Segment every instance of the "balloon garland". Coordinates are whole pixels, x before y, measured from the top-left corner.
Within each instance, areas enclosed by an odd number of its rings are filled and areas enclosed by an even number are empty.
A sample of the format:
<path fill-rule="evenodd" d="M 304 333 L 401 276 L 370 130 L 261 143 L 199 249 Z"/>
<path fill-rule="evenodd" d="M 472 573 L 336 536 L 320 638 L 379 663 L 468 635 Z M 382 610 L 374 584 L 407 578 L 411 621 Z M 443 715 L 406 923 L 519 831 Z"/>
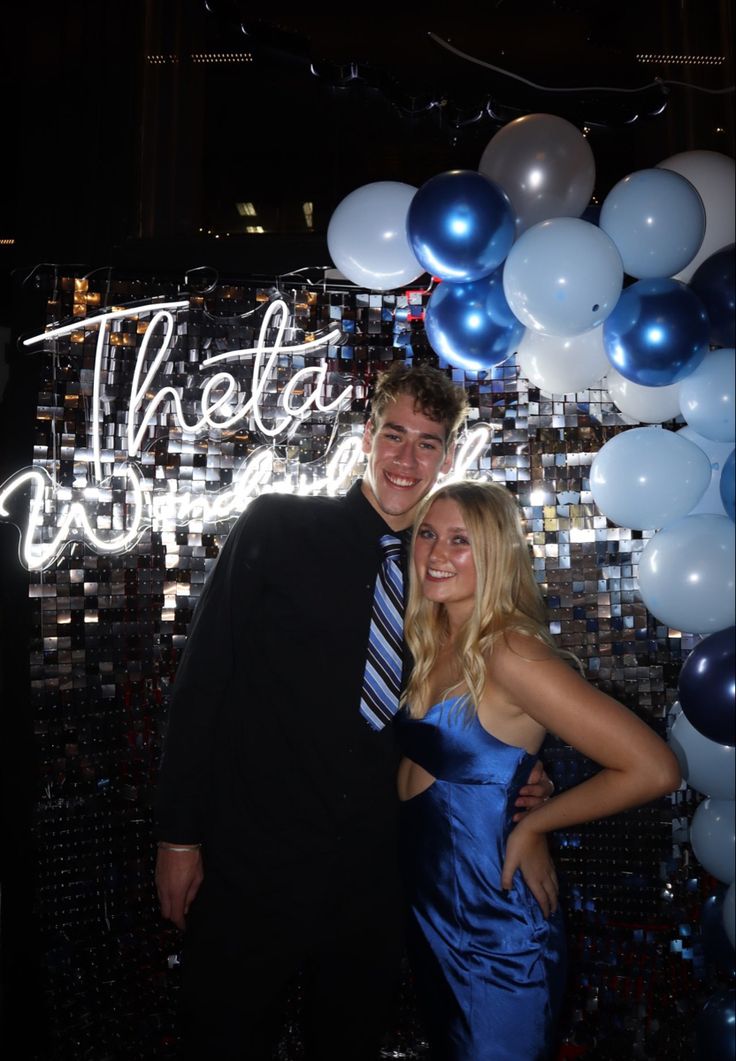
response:
<path fill-rule="evenodd" d="M 601 448 L 591 464 L 590 491 L 599 511 L 617 525 L 652 532 L 639 558 L 639 592 L 644 605 L 661 624 L 702 638 L 683 664 L 669 738 L 688 784 L 705 797 L 693 815 L 690 837 L 695 857 L 725 887 L 703 912 L 703 934 L 733 957 L 735 849 L 733 768 L 736 739 L 734 656 L 736 613 L 735 463 L 736 417 L 734 160 L 713 151 L 686 151 L 621 179 L 598 207 L 590 202 L 596 166 L 588 142 L 573 124 L 553 114 L 531 114 L 510 122 L 498 131 L 483 152 L 478 171 L 456 170 L 436 175 L 418 189 L 386 181 L 356 190 L 337 207 L 327 231 L 331 258 L 349 281 L 374 290 L 401 289 L 427 271 L 436 282 L 424 315 L 427 338 L 442 364 L 480 378 L 515 354 L 521 374 L 548 395 L 572 394 L 600 383 L 627 421 L 646 425 L 619 432 Z M 704 1041 L 722 1036 L 723 1006 L 713 997 L 703 1012 L 698 1033 Z M 674 431 L 660 426 L 675 419 L 685 424 Z"/>

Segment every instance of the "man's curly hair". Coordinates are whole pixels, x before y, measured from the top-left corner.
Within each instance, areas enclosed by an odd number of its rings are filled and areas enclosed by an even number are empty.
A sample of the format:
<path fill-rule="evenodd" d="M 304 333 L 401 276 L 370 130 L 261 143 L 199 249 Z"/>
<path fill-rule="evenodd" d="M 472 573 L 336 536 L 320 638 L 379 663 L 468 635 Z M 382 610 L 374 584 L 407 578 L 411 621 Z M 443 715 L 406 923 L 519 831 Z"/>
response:
<path fill-rule="evenodd" d="M 446 446 L 451 443 L 467 415 L 468 405 L 465 392 L 454 384 L 442 371 L 424 364 L 408 366 L 403 361 L 396 361 L 380 375 L 371 400 L 370 418 L 374 427 L 379 427 L 387 413 L 388 407 L 402 395 L 409 394 L 415 398 L 415 406 L 425 415 L 446 427 Z"/>

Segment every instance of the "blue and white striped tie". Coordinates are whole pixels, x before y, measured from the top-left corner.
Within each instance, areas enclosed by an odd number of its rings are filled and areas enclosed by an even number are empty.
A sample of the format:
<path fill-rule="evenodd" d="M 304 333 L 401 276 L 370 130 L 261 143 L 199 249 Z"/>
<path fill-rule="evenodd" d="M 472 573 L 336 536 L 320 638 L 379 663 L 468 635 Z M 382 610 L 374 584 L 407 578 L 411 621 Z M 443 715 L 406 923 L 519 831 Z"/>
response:
<path fill-rule="evenodd" d="M 398 710 L 402 671 L 403 621 L 403 575 L 401 565 L 401 540 L 389 534 L 380 538 L 383 560 L 376 579 L 366 665 L 361 698 L 360 712 L 373 729 L 380 731 Z"/>

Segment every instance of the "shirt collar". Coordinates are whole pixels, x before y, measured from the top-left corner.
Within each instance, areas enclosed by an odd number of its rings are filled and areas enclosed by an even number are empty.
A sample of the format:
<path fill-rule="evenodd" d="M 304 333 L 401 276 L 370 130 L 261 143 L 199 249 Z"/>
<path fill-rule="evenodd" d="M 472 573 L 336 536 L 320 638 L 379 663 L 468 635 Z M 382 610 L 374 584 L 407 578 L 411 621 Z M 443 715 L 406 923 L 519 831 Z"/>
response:
<path fill-rule="evenodd" d="M 388 534 L 392 535 L 400 540 L 404 549 L 408 548 L 411 536 L 411 527 L 401 531 L 393 531 L 371 504 L 362 491 L 362 479 L 359 479 L 351 486 L 344 499 L 361 536 L 374 542 L 384 535 Z"/>

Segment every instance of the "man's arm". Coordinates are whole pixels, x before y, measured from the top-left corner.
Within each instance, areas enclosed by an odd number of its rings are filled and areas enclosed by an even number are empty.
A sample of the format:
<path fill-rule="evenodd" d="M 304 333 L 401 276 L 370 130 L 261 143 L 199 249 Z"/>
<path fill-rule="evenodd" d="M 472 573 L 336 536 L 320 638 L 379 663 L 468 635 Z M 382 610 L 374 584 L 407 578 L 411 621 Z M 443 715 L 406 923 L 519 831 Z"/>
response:
<path fill-rule="evenodd" d="M 269 537 L 266 531 L 268 515 L 259 499 L 251 504 L 232 529 L 205 584 L 190 627 L 186 646 L 178 667 L 172 696 L 156 795 L 156 834 L 158 841 L 156 880 L 162 915 L 183 929 L 186 913 L 202 882 L 204 871 L 201 845 L 206 837 L 206 809 L 208 805 L 212 762 L 220 713 L 234 673 L 236 649 L 242 626 L 237 620 L 247 601 L 256 609 L 261 586 L 262 552 Z M 239 643 L 236 651 L 244 652 L 244 644 Z"/>
<path fill-rule="evenodd" d="M 535 809 L 551 797 L 554 792 L 555 787 L 553 782 L 546 773 L 540 760 L 536 761 L 525 786 L 521 787 L 514 806 L 522 808 L 513 818 L 514 823 L 520 821 L 528 811 Z"/>

